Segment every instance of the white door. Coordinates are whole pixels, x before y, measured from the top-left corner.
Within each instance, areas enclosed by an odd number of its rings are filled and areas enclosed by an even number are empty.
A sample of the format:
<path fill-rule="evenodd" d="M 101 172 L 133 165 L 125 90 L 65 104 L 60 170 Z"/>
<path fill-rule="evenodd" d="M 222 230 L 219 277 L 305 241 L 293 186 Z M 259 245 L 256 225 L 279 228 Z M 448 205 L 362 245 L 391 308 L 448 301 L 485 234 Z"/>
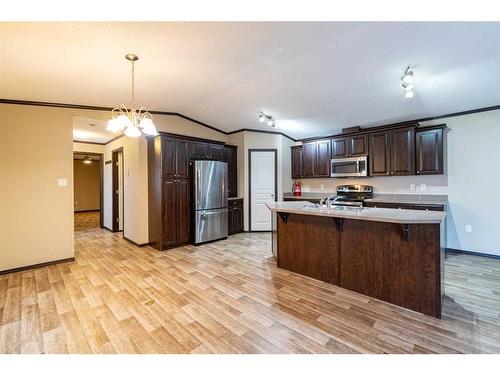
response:
<path fill-rule="evenodd" d="M 118 230 L 121 231 L 123 230 L 123 218 L 124 210 L 123 212 L 124 193 L 123 189 L 124 189 L 123 163 L 123 153 L 119 151 L 118 156 L 118 211 L 119 209 L 118 216 L 118 221 L 119 223 Z"/>
<path fill-rule="evenodd" d="M 251 151 L 250 157 L 251 189 L 250 197 L 251 213 L 250 230 L 255 231 L 271 231 L 271 212 L 265 205 L 266 202 L 275 201 L 276 186 L 275 178 L 276 174 L 275 167 L 275 152 L 271 151 Z"/>

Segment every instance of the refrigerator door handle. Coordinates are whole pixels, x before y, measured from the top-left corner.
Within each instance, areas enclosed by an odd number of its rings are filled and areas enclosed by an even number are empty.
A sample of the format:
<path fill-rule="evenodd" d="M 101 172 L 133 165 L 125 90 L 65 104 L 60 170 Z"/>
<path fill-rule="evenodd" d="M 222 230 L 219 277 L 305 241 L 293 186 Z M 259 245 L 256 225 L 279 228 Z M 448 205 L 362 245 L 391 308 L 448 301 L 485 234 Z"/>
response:
<path fill-rule="evenodd" d="M 197 174 L 196 179 L 197 179 L 196 184 L 197 200 L 196 198 L 197 205 L 197 209 L 198 208 L 200 207 L 201 195 L 201 172 L 198 168 L 197 170 Z"/>

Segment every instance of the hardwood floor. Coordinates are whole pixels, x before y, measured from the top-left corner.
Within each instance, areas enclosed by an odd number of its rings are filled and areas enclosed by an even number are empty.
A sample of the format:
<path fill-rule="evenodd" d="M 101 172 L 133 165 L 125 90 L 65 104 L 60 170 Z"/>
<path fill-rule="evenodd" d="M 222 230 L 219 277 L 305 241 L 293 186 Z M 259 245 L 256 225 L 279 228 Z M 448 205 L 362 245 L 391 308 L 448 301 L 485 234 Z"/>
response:
<path fill-rule="evenodd" d="M 500 260 L 456 254 L 447 258 L 445 275 L 446 285 L 443 319 L 439 320 L 382 302 L 318 281 L 276 268 L 276 264 L 270 253 L 270 233 L 245 233 L 232 236 L 227 240 L 196 247 L 188 246 L 164 252 L 134 246 L 121 238 L 122 233 L 112 233 L 98 228 L 98 216 L 94 213 L 76 214 L 75 239 L 76 261 L 0 276 L 0 353 L 465 353 L 500 352 Z"/>

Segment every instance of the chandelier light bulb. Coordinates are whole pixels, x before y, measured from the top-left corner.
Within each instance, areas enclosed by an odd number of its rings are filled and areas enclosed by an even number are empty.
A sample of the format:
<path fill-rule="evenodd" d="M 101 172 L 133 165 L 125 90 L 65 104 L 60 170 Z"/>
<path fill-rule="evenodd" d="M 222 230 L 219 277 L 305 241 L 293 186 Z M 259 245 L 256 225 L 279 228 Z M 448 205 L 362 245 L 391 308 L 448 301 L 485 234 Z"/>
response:
<path fill-rule="evenodd" d="M 137 126 L 133 125 L 129 125 L 125 131 L 125 135 L 133 138 L 141 136 L 142 133 L 141 132 Z"/>
<path fill-rule="evenodd" d="M 144 134 L 150 136 L 154 136 L 158 135 L 158 133 L 156 127 L 153 122 L 150 118 L 144 118 L 140 120 L 139 126 Z"/>

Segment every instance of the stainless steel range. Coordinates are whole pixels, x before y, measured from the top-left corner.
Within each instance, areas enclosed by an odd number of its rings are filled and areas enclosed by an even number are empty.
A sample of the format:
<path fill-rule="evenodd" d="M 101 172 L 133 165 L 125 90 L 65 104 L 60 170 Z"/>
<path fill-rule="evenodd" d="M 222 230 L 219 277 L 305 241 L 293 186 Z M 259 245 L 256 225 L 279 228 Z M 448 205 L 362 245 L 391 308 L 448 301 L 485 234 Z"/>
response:
<path fill-rule="evenodd" d="M 343 206 L 355 206 L 359 207 L 363 206 L 363 200 L 373 197 L 373 186 L 365 185 L 339 185 L 336 190 L 337 194 L 331 196 L 320 202 L 321 205 L 332 206 L 332 205 Z"/>

